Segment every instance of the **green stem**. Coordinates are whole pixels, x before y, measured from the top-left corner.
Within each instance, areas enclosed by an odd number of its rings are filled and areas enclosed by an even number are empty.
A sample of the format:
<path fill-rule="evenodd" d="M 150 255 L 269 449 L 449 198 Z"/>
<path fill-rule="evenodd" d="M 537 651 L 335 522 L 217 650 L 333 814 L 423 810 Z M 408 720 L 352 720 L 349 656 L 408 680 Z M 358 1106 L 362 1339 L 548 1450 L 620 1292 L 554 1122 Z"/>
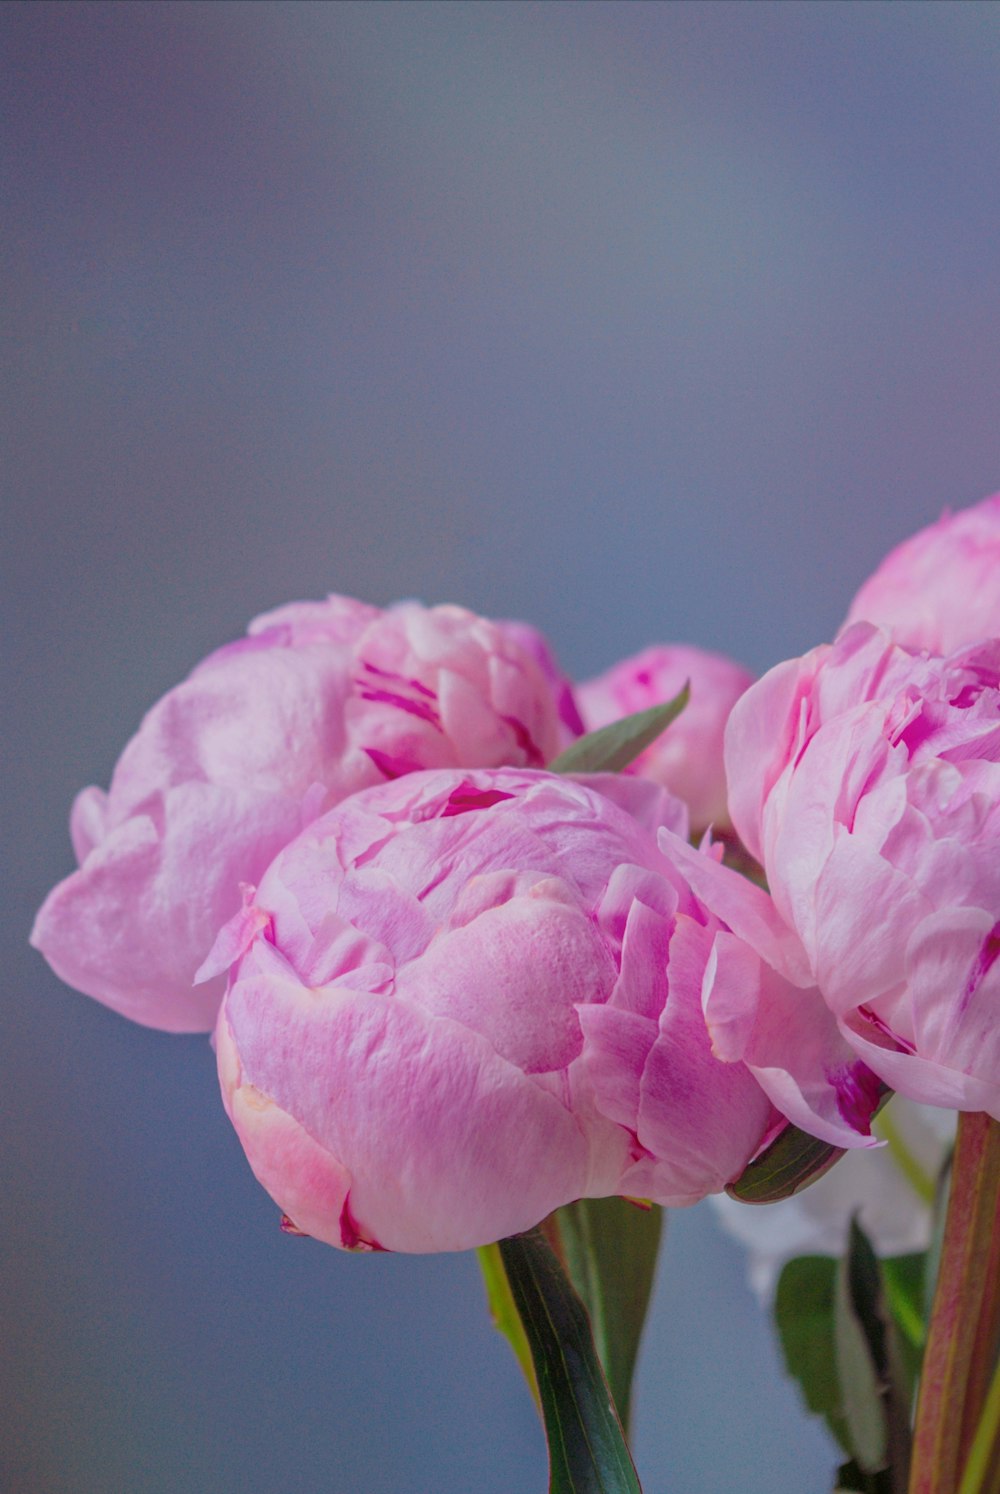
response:
<path fill-rule="evenodd" d="M 984 1316 L 992 1322 L 998 1285 L 992 1278 L 1000 1269 L 1000 1251 L 994 1249 L 1000 1199 L 1000 1125 L 986 1114 L 960 1113 L 940 1265 L 922 1371 L 911 1466 L 910 1494 L 954 1494 L 959 1482 L 967 1427 L 978 1424 L 984 1392 L 980 1365 L 997 1345 L 985 1342 L 980 1328 Z"/>

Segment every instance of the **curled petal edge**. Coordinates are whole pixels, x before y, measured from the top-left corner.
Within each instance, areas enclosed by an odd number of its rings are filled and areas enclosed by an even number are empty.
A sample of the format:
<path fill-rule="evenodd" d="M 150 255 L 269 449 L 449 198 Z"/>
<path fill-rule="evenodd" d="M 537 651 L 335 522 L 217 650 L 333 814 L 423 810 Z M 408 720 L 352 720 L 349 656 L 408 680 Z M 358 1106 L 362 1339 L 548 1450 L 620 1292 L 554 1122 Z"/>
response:
<path fill-rule="evenodd" d="M 799 1128 L 839 1148 L 854 1149 L 881 1145 L 871 1134 L 871 1120 L 882 1092 L 877 1078 L 845 1038 L 817 989 L 806 992 L 787 981 L 734 935 L 723 931 L 716 935 L 705 971 L 702 1004 L 715 1055 L 726 1062 L 743 1061 L 777 1109 Z"/>

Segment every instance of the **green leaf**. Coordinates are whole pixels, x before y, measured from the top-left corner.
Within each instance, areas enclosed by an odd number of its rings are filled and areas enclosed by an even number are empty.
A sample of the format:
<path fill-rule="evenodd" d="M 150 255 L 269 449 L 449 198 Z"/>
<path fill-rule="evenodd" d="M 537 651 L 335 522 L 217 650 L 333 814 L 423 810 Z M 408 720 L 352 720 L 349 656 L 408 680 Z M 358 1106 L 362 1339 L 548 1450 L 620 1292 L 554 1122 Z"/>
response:
<path fill-rule="evenodd" d="M 549 1494 L 641 1494 L 638 1478 L 597 1355 L 584 1307 L 539 1230 L 499 1242 L 501 1258 L 531 1351 L 540 1394 L 550 1458 Z"/>
<path fill-rule="evenodd" d="M 619 772 L 626 767 L 648 747 L 680 713 L 688 703 L 690 691 L 686 684 L 673 700 L 627 717 L 579 738 L 548 765 L 551 772 L 581 774 L 601 772 Z"/>
<path fill-rule="evenodd" d="M 809 1409 L 823 1416 L 839 1444 L 851 1457 L 838 1474 L 837 1494 L 896 1494 L 905 1488 L 910 1451 L 909 1418 L 910 1389 L 901 1365 L 895 1329 L 888 1312 L 882 1268 L 858 1222 L 852 1221 L 847 1255 L 840 1261 L 818 1255 L 791 1260 L 781 1273 L 775 1303 L 775 1316 L 788 1371 L 799 1383 Z M 909 1277 L 912 1273 L 908 1262 L 896 1275 Z"/>
<path fill-rule="evenodd" d="M 926 1337 L 926 1324 L 924 1320 L 926 1252 L 882 1259 L 882 1271 L 886 1302 L 898 1332 L 898 1338 L 908 1397 L 912 1397 L 913 1390 L 919 1374 Z"/>
<path fill-rule="evenodd" d="M 795 1194 L 825 1174 L 845 1154 L 842 1149 L 807 1134 L 789 1123 L 762 1153 L 750 1162 L 738 1179 L 725 1188 L 729 1195 L 743 1202 L 757 1204 L 776 1202 Z"/>
<path fill-rule="evenodd" d="M 835 1304 L 835 1340 L 838 1374 L 843 1392 L 843 1406 L 855 1461 L 862 1471 L 873 1476 L 886 1469 L 890 1476 L 886 1489 L 899 1492 L 907 1488 L 912 1447 L 910 1405 L 912 1388 L 903 1365 L 897 1331 L 888 1306 L 883 1269 L 867 1237 L 855 1218 L 851 1224 L 847 1254 L 838 1267 Z M 870 1486 L 879 1494 L 881 1486 L 877 1482 Z"/>
<path fill-rule="evenodd" d="M 878 1259 L 856 1220 L 852 1220 L 848 1253 L 838 1264 L 835 1282 L 834 1315 L 835 1360 L 842 1393 L 842 1406 L 851 1450 L 861 1471 L 873 1474 L 888 1465 L 888 1425 L 883 1397 L 887 1361 L 885 1324 L 882 1317 L 881 1282 Z"/>
<path fill-rule="evenodd" d="M 834 1310 L 837 1263 L 833 1257 L 805 1256 L 789 1260 L 779 1278 L 774 1307 L 775 1318 L 787 1370 L 799 1384 L 809 1411 L 824 1417 L 833 1435 L 846 1453 L 852 1450 L 841 1408 L 841 1394 L 834 1352 Z"/>
<path fill-rule="evenodd" d="M 535 1402 L 540 1409 L 539 1393 L 531 1353 L 522 1323 L 517 1311 L 498 1244 L 478 1248 L 477 1253 L 486 1291 L 488 1305 L 494 1326 L 508 1340 Z"/>
<path fill-rule="evenodd" d="M 588 1312 L 596 1348 L 624 1427 L 629 1427 L 631 1389 L 638 1348 L 650 1300 L 663 1221 L 662 1210 L 656 1206 L 641 1206 L 622 1198 L 583 1199 L 556 1211 L 556 1226 L 569 1275 Z"/>

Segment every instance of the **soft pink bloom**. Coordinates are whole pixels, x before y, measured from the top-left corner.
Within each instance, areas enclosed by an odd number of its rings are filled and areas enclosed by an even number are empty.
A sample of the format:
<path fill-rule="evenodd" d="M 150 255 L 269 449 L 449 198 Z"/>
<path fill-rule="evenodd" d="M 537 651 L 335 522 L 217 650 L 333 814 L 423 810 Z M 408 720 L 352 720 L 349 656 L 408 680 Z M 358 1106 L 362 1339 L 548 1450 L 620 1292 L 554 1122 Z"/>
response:
<path fill-rule="evenodd" d="M 225 985 L 220 977 L 196 990 L 191 984 L 220 927 L 240 907 L 241 883 L 256 881 L 279 850 L 316 816 L 356 790 L 421 768 L 510 763 L 539 767 L 558 750 L 558 724 L 549 689 L 535 661 L 497 626 L 459 608 L 403 604 L 386 612 L 340 596 L 292 604 L 255 620 L 247 637 L 213 653 L 151 710 L 116 764 L 109 792 L 86 788 L 74 803 L 70 830 L 80 868 L 50 892 L 36 919 L 32 941 L 66 982 L 140 1022 L 172 1031 L 210 1030 Z"/>
<path fill-rule="evenodd" d="M 836 1019 L 817 990 L 799 939 L 785 924 L 767 893 L 721 862 L 717 848 L 704 843 L 700 851 L 668 829 L 660 831 L 661 848 L 687 880 L 703 907 L 726 927 L 717 927 L 702 981 L 702 1004 L 713 1055 L 721 1061 L 745 1064 L 780 1112 L 803 1130 L 843 1149 L 874 1146 L 870 1120 L 879 1098 L 879 1081 L 840 1032 Z"/>
<path fill-rule="evenodd" d="M 816 983 L 845 1040 L 887 1084 L 913 1099 L 942 1107 L 1000 1112 L 1000 640 L 970 647 L 944 658 L 917 655 L 893 643 L 887 634 L 863 622 L 844 631 L 836 643 L 774 668 L 741 701 L 731 717 L 726 746 L 732 812 L 737 831 L 765 869 L 776 907 L 799 948 L 790 947 L 778 928 L 750 935 L 745 924 L 730 923 L 798 985 Z M 742 1008 L 733 996 L 734 1022 Z"/>
<path fill-rule="evenodd" d="M 681 715 L 632 765 L 630 770 L 662 784 L 688 804 L 692 825 L 697 831 L 711 825 L 722 829 L 729 824 L 723 754 L 724 729 L 731 709 L 754 678 L 742 667 L 726 657 L 688 645 L 655 645 L 615 665 L 605 673 L 576 687 L 576 698 L 587 731 L 593 731 L 629 715 L 671 700 L 690 681 L 690 700 Z"/>
<path fill-rule="evenodd" d="M 941 519 L 904 541 L 887 556 L 853 599 L 844 627 L 863 619 L 889 629 L 896 641 L 912 649 L 945 654 L 972 643 L 1000 635 L 1000 493 L 955 514 L 946 511 Z"/>
<path fill-rule="evenodd" d="M 713 1059 L 699 1001 L 717 922 L 704 913 L 656 844 L 655 828 L 686 834 L 684 810 L 661 790 L 641 780 L 599 776 L 575 780 L 543 773 L 501 769 L 418 774 L 356 795 L 316 822 L 278 856 L 240 914 L 223 930 L 204 973 L 236 963 L 215 1031 L 223 1098 L 256 1175 L 297 1228 L 340 1247 L 416 1251 L 464 1249 L 526 1229 L 563 1203 L 583 1196 L 634 1195 L 672 1204 L 690 1203 L 732 1180 L 780 1121 L 745 1066 Z"/>

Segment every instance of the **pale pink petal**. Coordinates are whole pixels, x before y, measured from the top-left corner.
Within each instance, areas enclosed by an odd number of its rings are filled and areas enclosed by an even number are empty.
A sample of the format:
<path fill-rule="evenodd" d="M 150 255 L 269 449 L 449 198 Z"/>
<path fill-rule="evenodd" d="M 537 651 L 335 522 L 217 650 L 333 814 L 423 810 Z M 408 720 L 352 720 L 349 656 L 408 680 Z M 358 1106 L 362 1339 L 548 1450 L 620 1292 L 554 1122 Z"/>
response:
<path fill-rule="evenodd" d="M 1000 1083 L 993 1077 L 977 1078 L 937 1061 L 890 1045 L 876 1027 L 855 1013 L 851 1018 L 840 1023 L 845 1039 L 873 1072 L 889 1086 L 919 1103 L 962 1111 L 984 1111 L 1000 1122 Z"/>
<path fill-rule="evenodd" d="M 846 625 L 863 618 L 891 629 L 895 637 L 907 646 L 943 654 L 976 640 L 1000 634 L 1000 493 L 954 515 L 946 509 L 940 520 L 915 534 L 892 551 L 858 592 L 849 610 Z"/>
<path fill-rule="evenodd" d="M 843 1148 L 871 1145 L 870 1119 L 878 1100 L 878 1086 L 838 1032 L 836 1021 L 817 990 L 803 990 L 790 984 L 761 960 L 755 973 L 744 949 L 725 932 L 716 935 L 713 962 L 707 966 L 703 1001 L 706 1017 L 716 1051 L 738 1053 L 777 1109 L 801 1129 Z M 754 1012 L 751 1030 L 743 1010 L 744 1003 Z"/>
<path fill-rule="evenodd" d="M 583 1138 L 570 1112 L 493 1052 L 486 1041 L 458 1023 L 423 1015 L 411 1006 L 374 993 L 302 992 L 289 983 L 247 978 L 237 986 L 227 1002 L 227 1014 L 247 1081 L 296 1115 L 303 1127 L 353 1175 L 352 1212 L 362 1231 L 388 1249 L 415 1251 L 466 1249 L 527 1228 L 555 1206 L 582 1193 L 587 1158 Z"/>
<path fill-rule="evenodd" d="M 659 843 L 664 853 L 682 872 L 698 899 L 765 960 L 795 985 L 809 986 L 813 980 L 807 956 L 796 934 L 783 920 L 768 894 L 731 869 L 666 831 L 660 831 Z"/>
<path fill-rule="evenodd" d="M 799 730 L 800 707 L 822 658 L 821 649 L 813 654 L 775 666 L 744 694 L 734 706 L 726 727 L 724 752 L 730 817 L 743 843 L 759 862 L 763 854 L 763 811 L 765 800 L 787 764 Z"/>
<path fill-rule="evenodd" d="M 86 857 L 104 838 L 108 831 L 108 795 L 94 785 L 79 792 L 73 804 L 70 817 L 70 834 L 73 847 L 78 863 L 82 864 Z"/>
<path fill-rule="evenodd" d="M 641 1082 L 638 1140 L 657 1161 L 648 1168 L 656 1190 L 651 1195 L 665 1204 L 681 1205 L 719 1190 L 740 1173 L 773 1119 L 767 1097 L 743 1064 L 721 1064 L 714 1058 L 701 1006 L 700 991 L 712 939 L 711 933 L 693 919 L 680 915 L 671 944 L 668 971 L 669 994 L 660 1018 L 658 1035 L 645 1066 Z"/>

